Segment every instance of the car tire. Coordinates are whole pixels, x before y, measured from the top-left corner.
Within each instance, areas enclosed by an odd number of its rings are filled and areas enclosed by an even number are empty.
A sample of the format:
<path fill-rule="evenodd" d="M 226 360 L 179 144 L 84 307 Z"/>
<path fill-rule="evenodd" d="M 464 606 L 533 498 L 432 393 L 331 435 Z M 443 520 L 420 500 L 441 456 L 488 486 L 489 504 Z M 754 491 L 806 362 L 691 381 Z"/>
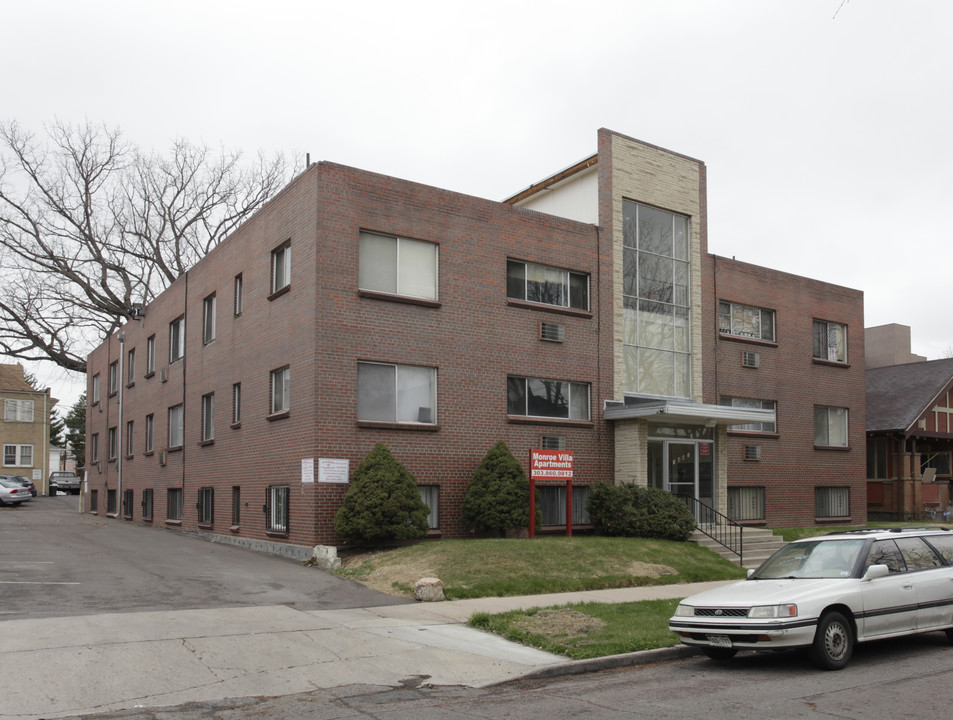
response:
<path fill-rule="evenodd" d="M 945 632 L 948 642 L 952 643 L 953 645 L 953 629 L 947 629 Z"/>
<path fill-rule="evenodd" d="M 849 620 L 841 613 L 834 611 L 824 614 L 818 624 L 813 644 L 810 653 L 811 659 L 817 667 L 827 670 L 839 670 L 845 667 L 851 659 L 855 640 L 852 626 Z"/>
<path fill-rule="evenodd" d="M 733 648 L 713 647 L 705 647 L 702 650 L 705 655 L 712 660 L 719 662 L 726 662 L 732 659 L 737 654 L 738 650 Z"/>

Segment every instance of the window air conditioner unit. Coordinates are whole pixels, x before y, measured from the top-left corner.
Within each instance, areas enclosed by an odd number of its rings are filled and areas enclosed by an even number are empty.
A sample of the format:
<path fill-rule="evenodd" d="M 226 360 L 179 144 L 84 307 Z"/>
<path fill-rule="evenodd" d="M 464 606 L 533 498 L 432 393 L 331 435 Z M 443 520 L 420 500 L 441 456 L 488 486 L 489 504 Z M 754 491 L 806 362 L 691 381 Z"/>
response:
<path fill-rule="evenodd" d="M 761 446 L 751 445 L 745 445 L 744 458 L 747 461 L 761 461 Z"/>
<path fill-rule="evenodd" d="M 560 324 L 548 322 L 542 322 L 540 329 L 540 339 L 542 340 L 554 342 L 563 342 L 565 338 L 565 327 Z"/>
<path fill-rule="evenodd" d="M 167 462 L 167 450 L 164 449 L 159 451 L 158 456 L 159 466 L 165 466 Z"/>
<path fill-rule="evenodd" d="M 160 377 L 160 382 L 165 383 L 167 380 L 167 369 L 163 368 L 161 368 L 159 373 Z"/>
<path fill-rule="evenodd" d="M 760 367 L 760 357 L 759 353 L 753 352 L 744 352 L 743 355 L 742 363 L 743 367 L 756 368 Z"/>

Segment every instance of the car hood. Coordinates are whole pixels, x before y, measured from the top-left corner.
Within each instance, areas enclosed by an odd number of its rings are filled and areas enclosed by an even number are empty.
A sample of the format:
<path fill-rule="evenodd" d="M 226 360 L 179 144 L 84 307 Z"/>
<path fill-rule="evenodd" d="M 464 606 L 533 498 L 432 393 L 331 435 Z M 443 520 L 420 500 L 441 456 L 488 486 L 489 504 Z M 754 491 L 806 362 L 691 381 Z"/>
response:
<path fill-rule="evenodd" d="M 741 607 L 801 602 L 819 595 L 828 597 L 835 596 L 841 591 L 847 591 L 860 581 L 856 579 L 846 578 L 824 578 L 814 579 L 799 578 L 795 579 L 779 579 L 745 580 L 718 588 L 693 595 L 684 599 L 681 603 L 693 606 Z"/>

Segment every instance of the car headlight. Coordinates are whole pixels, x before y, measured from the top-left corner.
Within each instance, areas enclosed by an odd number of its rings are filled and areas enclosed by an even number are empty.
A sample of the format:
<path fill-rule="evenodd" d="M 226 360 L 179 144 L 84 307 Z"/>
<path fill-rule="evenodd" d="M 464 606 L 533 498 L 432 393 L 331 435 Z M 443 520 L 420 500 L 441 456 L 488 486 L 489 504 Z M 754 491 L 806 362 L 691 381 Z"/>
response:
<path fill-rule="evenodd" d="M 781 604 L 779 605 L 757 606 L 750 608 L 748 615 L 749 618 L 787 618 L 797 616 L 797 608 L 796 604 Z"/>
<path fill-rule="evenodd" d="M 676 617 L 690 617 L 694 616 L 694 610 L 693 606 L 681 604 L 679 604 L 676 609 L 675 614 Z"/>

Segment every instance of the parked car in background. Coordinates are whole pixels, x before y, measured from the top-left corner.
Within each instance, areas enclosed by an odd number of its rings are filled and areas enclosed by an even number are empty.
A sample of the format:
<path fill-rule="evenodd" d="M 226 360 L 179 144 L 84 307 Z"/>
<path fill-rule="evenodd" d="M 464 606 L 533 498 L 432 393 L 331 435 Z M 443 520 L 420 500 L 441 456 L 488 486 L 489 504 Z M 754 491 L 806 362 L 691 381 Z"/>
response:
<path fill-rule="evenodd" d="M 807 647 L 815 664 L 824 669 L 841 670 L 850 660 L 856 642 L 942 630 L 953 643 L 953 533 L 944 527 L 918 528 L 863 529 L 798 540 L 783 547 L 748 575 L 747 580 L 684 598 L 668 625 L 685 645 L 696 646 L 713 659 L 728 660 L 741 649 L 772 650 Z"/>
<path fill-rule="evenodd" d="M 0 505 L 18 505 L 32 499 L 30 491 L 22 486 L 19 481 L 12 479 L 12 476 L 0 476 Z"/>
<path fill-rule="evenodd" d="M 81 485 L 81 479 L 74 472 L 66 471 L 55 471 L 50 474 L 49 480 L 51 491 L 56 489 L 73 494 L 79 494 Z"/>
<path fill-rule="evenodd" d="M 35 482 L 25 476 L 14 476 L 22 485 L 30 490 L 32 497 L 37 497 L 37 490 Z"/>

